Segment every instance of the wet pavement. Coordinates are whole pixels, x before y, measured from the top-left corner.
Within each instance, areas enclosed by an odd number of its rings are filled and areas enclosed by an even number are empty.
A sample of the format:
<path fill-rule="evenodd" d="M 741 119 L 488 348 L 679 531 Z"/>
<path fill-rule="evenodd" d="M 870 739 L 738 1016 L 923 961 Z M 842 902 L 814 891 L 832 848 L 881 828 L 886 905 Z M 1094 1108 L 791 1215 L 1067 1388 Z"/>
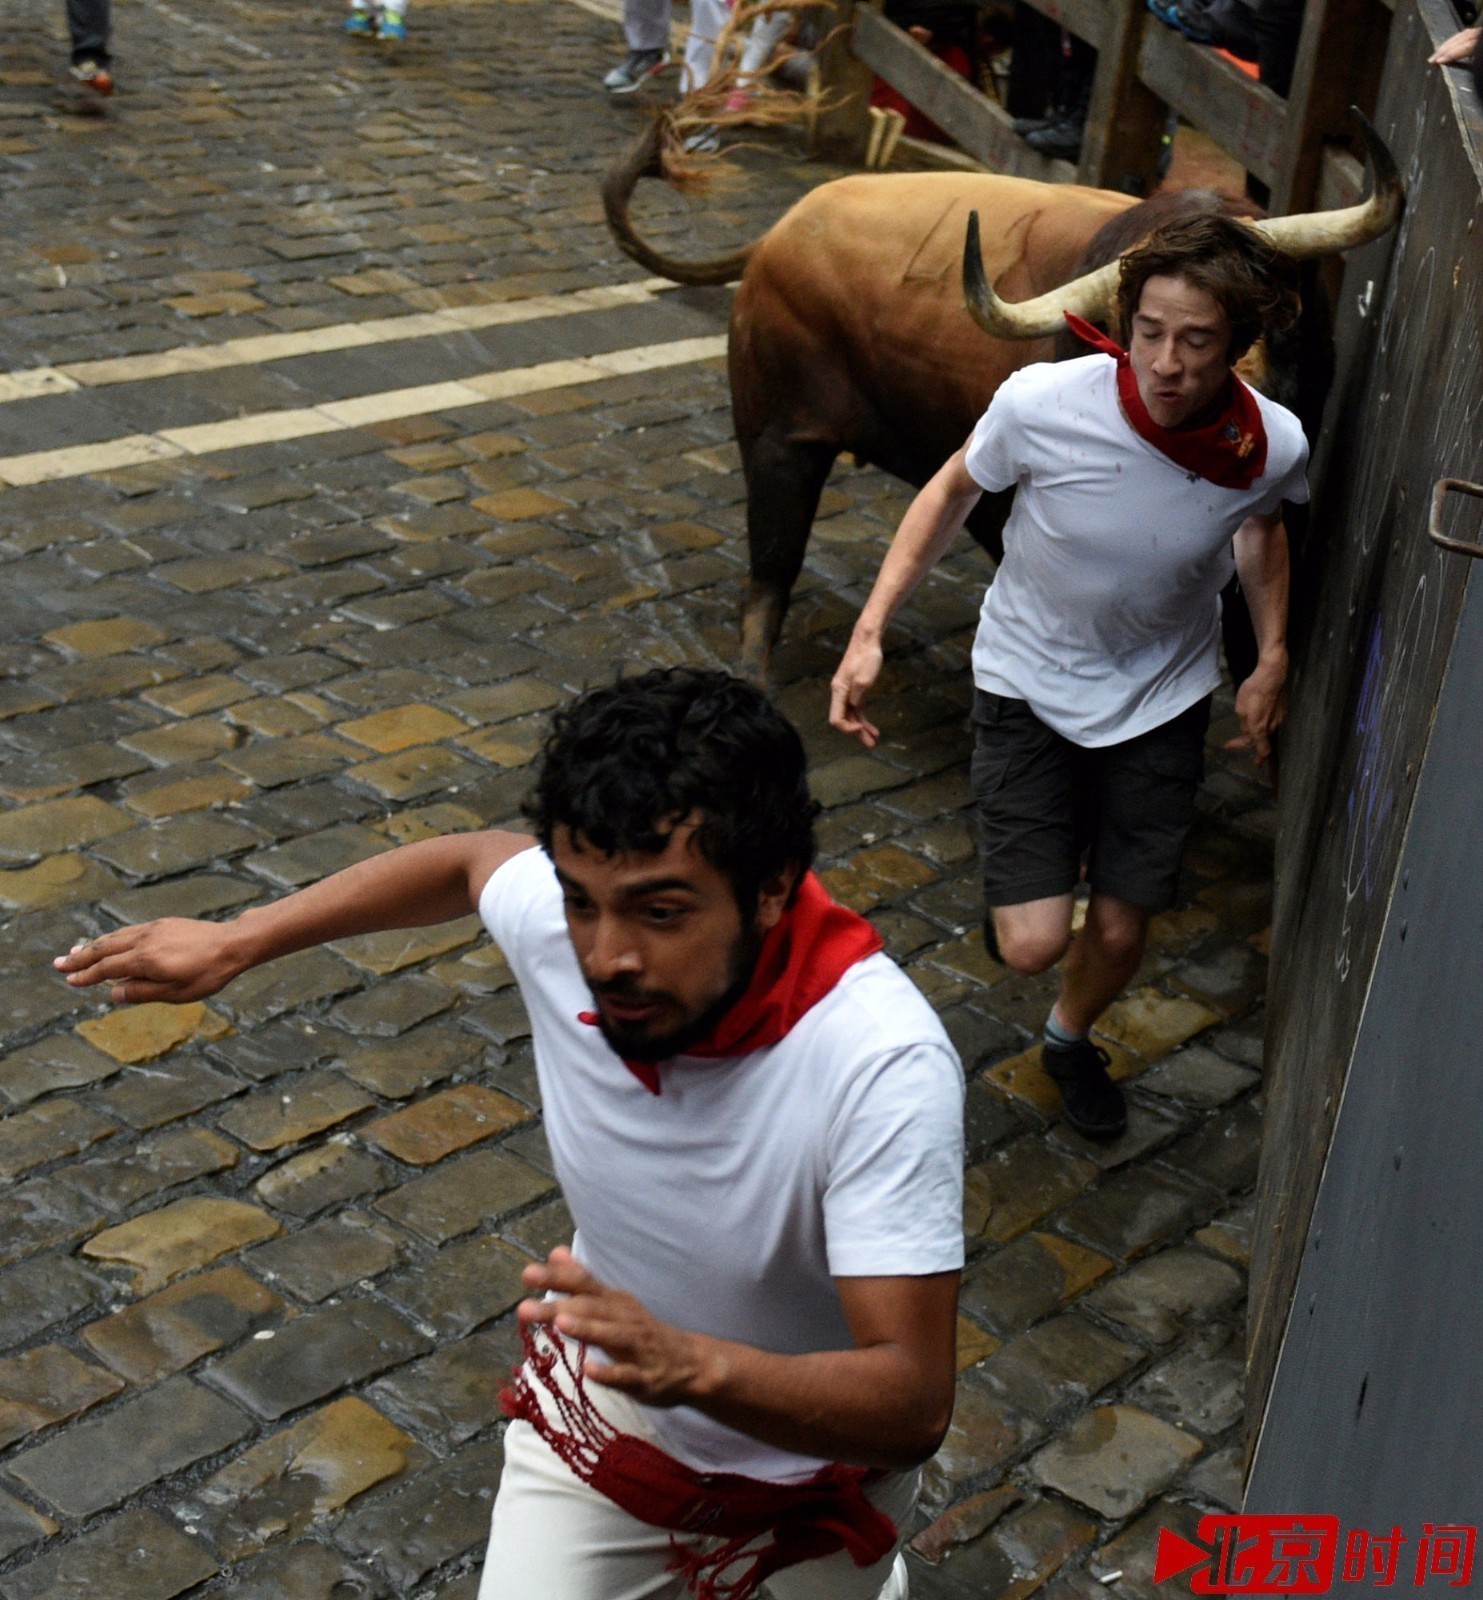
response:
<path fill-rule="evenodd" d="M 0 998 L 0 1596 L 471 1599 L 501 1452 L 497 1390 L 511 1358 L 520 1266 L 567 1236 L 542 1137 L 525 1020 L 507 968 L 473 923 L 344 941 L 261 969 L 203 1005 L 113 1012 L 53 979 L 46 962 L 76 939 L 157 914 L 225 915 L 408 839 L 514 819 L 549 707 L 623 663 L 732 663 L 746 559 L 723 364 L 727 291 L 685 291 L 642 278 L 602 227 L 596 179 L 642 114 L 594 88 L 621 50 L 614 25 L 568 0 L 422 5 L 397 56 L 340 40 L 333 9 L 219 0 L 207 11 L 142 0 L 119 11 L 119 93 L 101 117 L 60 89 L 62 19 L 11 3 L 0 43 L 0 164 L 8 203 L 0 306 Z M 967 650 L 987 562 L 966 546 L 923 586 L 899 629 L 878 714 L 888 740 L 869 756 L 826 729 L 825 683 L 906 497 L 881 474 L 841 466 L 828 489 L 776 670 L 813 757 L 829 886 L 872 919 L 943 1016 L 968 1065 L 970 1142 L 957 1420 L 928 1476 L 912 1566 L 916 1596 L 1149 1596 L 1156 1531 L 1237 1503 L 1245 1280 L 1261 1107 L 1261 1016 L 1270 892 L 1271 793 L 1214 750 L 1180 907 L 1158 920 L 1146 966 L 1102 1030 L 1132 1103 L 1128 1134 L 1100 1148 L 1066 1130 L 1032 1051 L 1053 987 L 1007 974 L 983 951 L 966 793 Z M 755 231 L 829 171 L 785 146 L 751 158 L 753 180 L 696 212 L 646 191 L 646 226 L 701 254 Z"/>

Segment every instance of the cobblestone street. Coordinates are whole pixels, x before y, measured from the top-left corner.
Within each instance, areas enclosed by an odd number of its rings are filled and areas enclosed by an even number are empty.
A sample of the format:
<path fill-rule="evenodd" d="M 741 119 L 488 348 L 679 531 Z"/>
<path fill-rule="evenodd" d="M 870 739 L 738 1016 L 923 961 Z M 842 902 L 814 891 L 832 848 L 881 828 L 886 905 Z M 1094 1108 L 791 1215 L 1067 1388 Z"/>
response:
<path fill-rule="evenodd" d="M 643 279 L 602 225 L 597 181 L 643 115 L 596 86 L 622 51 L 617 26 L 572 0 L 416 4 L 396 55 L 341 39 L 331 5 L 120 0 L 117 94 L 101 116 L 66 92 L 62 7 L 6 4 L 0 46 L 0 160 L 7 199 L 0 312 L 0 896 L 0 1594 L 7 1600 L 165 1600 L 188 1593 L 251 1600 L 472 1600 L 502 1450 L 498 1390 L 513 1358 L 520 1266 L 569 1236 L 544 1147 L 525 1018 L 508 970 L 475 922 L 351 940 L 263 967 L 204 1004 L 112 1011 L 51 973 L 51 956 L 125 921 L 232 913 L 408 839 L 514 821 L 549 707 L 630 663 L 732 663 L 745 573 L 742 496 L 723 365 L 729 294 Z M 1218 746 L 1235 725 L 1223 700 L 1180 907 L 1158 919 L 1146 966 L 1102 1030 L 1131 1102 L 1127 1135 L 1096 1147 L 1062 1126 L 1034 1048 L 1054 979 L 1018 980 L 986 955 L 967 810 L 968 649 L 988 562 L 965 542 L 904 614 L 877 713 L 887 740 L 870 756 L 827 729 L 827 681 L 907 495 L 882 474 L 841 466 L 830 484 L 776 665 L 781 701 L 809 742 L 830 889 L 873 921 L 944 1018 L 968 1069 L 969 1160 L 957 1419 L 927 1478 L 911 1570 L 917 1599 L 1150 1597 L 1155 1537 L 1238 1503 L 1245 1277 L 1258 1146 L 1272 795 Z M 832 171 L 777 142 L 748 158 L 751 180 L 695 209 L 646 184 L 639 205 L 654 236 L 700 255 L 754 234 Z"/>

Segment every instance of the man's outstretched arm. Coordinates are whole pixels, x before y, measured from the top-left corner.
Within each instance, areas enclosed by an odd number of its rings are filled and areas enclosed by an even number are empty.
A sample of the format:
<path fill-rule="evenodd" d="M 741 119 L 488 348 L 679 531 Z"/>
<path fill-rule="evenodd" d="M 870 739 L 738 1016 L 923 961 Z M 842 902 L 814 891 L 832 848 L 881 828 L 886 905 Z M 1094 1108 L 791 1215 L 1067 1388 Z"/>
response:
<path fill-rule="evenodd" d="M 587 1357 L 586 1379 L 621 1390 L 646 1405 L 690 1405 L 729 1427 L 784 1450 L 877 1469 L 900 1470 L 922 1463 L 934 1453 L 947 1429 L 953 1409 L 958 1271 L 919 1277 L 834 1279 L 856 1348 L 791 1356 L 673 1327 L 651 1314 L 635 1297 L 600 1283 L 563 1247 L 542 1264 L 524 1269 L 527 1286 L 566 1298 L 524 1301 L 518 1310 L 521 1322 L 554 1322 L 562 1333 L 597 1346 L 610 1360 Z"/>
<path fill-rule="evenodd" d="M 308 888 L 222 923 L 170 918 L 123 928 L 78 946 L 53 963 L 76 988 L 108 982 L 113 1003 L 186 1002 L 212 995 L 249 968 L 314 945 L 357 934 L 433 924 L 458 918 L 477 908 L 480 893 L 495 869 L 536 842 L 527 835 L 493 830 L 421 841 L 363 861 Z"/>

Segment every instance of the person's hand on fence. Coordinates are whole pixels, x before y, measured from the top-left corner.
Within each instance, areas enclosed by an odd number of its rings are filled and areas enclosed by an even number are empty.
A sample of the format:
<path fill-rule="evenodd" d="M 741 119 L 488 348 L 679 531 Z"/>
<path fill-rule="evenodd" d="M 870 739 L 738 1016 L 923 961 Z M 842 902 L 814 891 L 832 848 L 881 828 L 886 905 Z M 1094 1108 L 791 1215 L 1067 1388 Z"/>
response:
<path fill-rule="evenodd" d="M 1430 65 L 1443 65 L 1471 61 L 1477 52 L 1483 28 L 1475 26 L 1463 29 L 1440 44 L 1428 60 Z"/>

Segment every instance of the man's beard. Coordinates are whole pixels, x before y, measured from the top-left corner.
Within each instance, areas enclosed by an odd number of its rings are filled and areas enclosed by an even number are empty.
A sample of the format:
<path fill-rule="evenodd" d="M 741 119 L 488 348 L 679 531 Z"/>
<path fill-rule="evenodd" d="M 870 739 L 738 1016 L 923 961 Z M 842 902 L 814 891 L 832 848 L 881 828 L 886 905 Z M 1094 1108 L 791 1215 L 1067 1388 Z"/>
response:
<path fill-rule="evenodd" d="M 653 1036 L 612 1027 L 598 1007 L 598 1026 L 605 1040 L 616 1053 L 628 1060 L 651 1063 L 682 1055 L 705 1039 L 746 992 L 753 976 L 763 940 L 754 930 L 745 929 L 730 952 L 728 985 L 720 996 L 694 1018 L 665 1034 Z M 602 997 L 641 1003 L 651 996 L 640 985 L 621 979 L 600 986 L 588 984 L 596 1000 Z"/>

